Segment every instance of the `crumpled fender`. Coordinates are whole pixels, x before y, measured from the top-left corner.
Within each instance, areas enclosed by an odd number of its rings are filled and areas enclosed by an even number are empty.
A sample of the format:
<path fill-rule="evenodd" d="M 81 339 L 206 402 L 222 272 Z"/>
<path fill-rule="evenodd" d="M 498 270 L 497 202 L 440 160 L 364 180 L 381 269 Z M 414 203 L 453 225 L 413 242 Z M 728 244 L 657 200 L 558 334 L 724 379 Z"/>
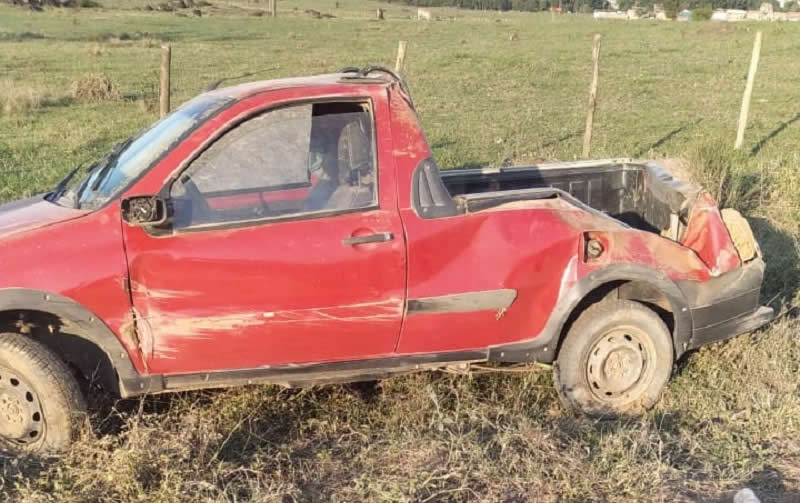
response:
<path fill-rule="evenodd" d="M 22 288 L 1 288 L 0 293 L 0 311 L 38 311 L 53 315 L 53 326 L 50 331 L 57 340 L 53 341 L 43 341 L 74 354 L 90 358 L 86 363 L 92 366 L 92 370 L 98 370 L 98 375 L 105 389 L 122 397 L 127 397 L 149 391 L 157 391 L 159 387 L 157 380 L 151 384 L 146 376 L 141 376 L 133 366 L 128 353 L 112 330 L 99 318 L 87 309 L 71 299 L 52 293 Z M 101 354 L 89 355 L 91 348 L 88 343 L 101 350 L 108 362 L 90 361 L 95 355 L 103 359 Z"/>
<path fill-rule="evenodd" d="M 488 354 L 489 361 L 507 361 L 511 362 L 528 361 L 550 362 L 554 360 L 561 333 L 570 315 L 584 298 L 591 292 L 606 283 L 617 281 L 640 281 L 650 284 L 664 294 L 669 301 L 674 317 L 673 342 L 677 359 L 687 348 L 692 334 L 692 319 L 687 300 L 676 284 L 661 271 L 638 264 L 612 264 L 596 270 L 573 282 L 566 278 L 563 282 L 558 301 L 541 333 L 529 340 L 490 348 Z M 577 275 L 577 268 L 571 264 L 564 273 L 569 275 L 571 270 Z M 577 255 L 573 260 L 577 263 Z"/>

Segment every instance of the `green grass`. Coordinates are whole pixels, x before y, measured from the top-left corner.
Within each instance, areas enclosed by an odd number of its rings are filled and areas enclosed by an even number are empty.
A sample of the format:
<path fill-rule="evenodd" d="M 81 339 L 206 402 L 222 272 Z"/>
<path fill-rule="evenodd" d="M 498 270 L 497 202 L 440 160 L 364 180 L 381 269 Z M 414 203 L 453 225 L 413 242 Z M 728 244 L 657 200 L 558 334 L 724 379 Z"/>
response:
<path fill-rule="evenodd" d="M 800 24 L 596 22 L 585 16 L 434 10 L 443 20 L 429 23 L 413 22 L 414 8 L 363 1 L 282 0 L 278 20 L 251 15 L 268 3 L 217 1 L 198 17 L 140 10 L 152 1 L 103 0 L 104 9 L 28 11 L 0 5 L 0 199 L 9 200 L 48 189 L 76 163 L 97 158 L 115 142 L 156 120 L 159 45 L 167 40 L 173 47 L 173 104 L 191 98 L 212 80 L 254 72 L 253 80 L 319 73 L 366 63 L 393 64 L 397 40 L 409 40 L 407 75 L 433 151 L 443 168 L 543 159 L 579 159 L 591 68 L 590 53 L 593 33 L 604 35 L 592 157 L 685 157 L 695 177 L 749 216 L 769 263 L 763 298 L 785 314 L 798 300 L 798 139 L 800 103 L 795 76 L 800 73 L 796 44 Z M 729 501 L 733 490 L 748 484 L 767 501 L 800 501 L 800 346 L 795 319 L 789 314 L 764 331 L 704 349 L 684 359 L 658 407 L 642 419 L 609 423 L 571 417 L 558 404 L 546 370 L 520 375 L 417 375 L 373 385 L 285 391 L 269 387 L 181 394 L 112 404 L 95 395 L 91 429 L 73 451 L 55 462 L 0 460 L 0 496 L 9 501 L 499 501 Z M 765 34 L 744 151 L 731 152 L 755 26 Z M 90 74 L 103 74 L 113 81 L 121 97 L 104 101 L 80 101 L 70 95 L 72 83 Z M 308 7 L 337 16 L 319 21 L 302 12 Z M 376 6 L 386 8 L 386 22 L 372 20 Z"/>

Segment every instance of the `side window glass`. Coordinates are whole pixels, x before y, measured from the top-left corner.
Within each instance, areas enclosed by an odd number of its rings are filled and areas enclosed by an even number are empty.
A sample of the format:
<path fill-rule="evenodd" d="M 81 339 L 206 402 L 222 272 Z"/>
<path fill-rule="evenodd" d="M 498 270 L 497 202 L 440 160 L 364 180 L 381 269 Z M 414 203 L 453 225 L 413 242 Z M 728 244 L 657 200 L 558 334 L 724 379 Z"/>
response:
<path fill-rule="evenodd" d="M 377 203 L 376 169 L 373 148 L 372 119 L 368 104 L 347 102 L 299 105 L 269 111 L 240 124 L 213 143 L 181 174 L 170 190 L 174 211 L 173 226 L 179 228 L 208 224 L 319 214 L 374 207 Z"/>

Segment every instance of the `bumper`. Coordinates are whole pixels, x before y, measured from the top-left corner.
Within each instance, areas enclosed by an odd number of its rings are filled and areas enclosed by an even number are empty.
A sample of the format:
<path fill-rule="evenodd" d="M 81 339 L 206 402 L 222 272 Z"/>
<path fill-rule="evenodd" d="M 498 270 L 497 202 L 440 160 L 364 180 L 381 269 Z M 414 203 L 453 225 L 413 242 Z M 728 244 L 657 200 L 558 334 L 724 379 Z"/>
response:
<path fill-rule="evenodd" d="M 752 331 L 770 322 L 774 317 L 773 309 L 765 306 L 760 306 L 753 312 L 731 319 L 723 321 L 715 325 L 694 330 L 690 345 L 692 349 L 704 345 L 728 339 L 741 334 Z"/>
<path fill-rule="evenodd" d="M 731 338 L 737 335 L 757 329 L 772 320 L 774 316 L 773 309 L 760 305 L 760 293 L 764 270 L 764 263 L 759 257 L 744 266 L 703 283 L 686 282 L 679 285 L 689 303 L 692 318 L 693 332 L 687 349 L 693 349 L 703 345 Z"/>

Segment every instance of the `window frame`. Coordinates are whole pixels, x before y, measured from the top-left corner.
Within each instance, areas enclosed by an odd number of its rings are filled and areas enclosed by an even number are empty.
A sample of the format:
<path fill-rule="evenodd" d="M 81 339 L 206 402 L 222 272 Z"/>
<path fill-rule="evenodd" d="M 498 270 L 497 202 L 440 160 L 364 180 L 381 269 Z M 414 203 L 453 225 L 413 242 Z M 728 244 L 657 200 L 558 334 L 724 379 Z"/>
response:
<path fill-rule="evenodd" d="M 377 141 L 377 127 L 374 102 L 371 96 L 343 97 L 331 97 L 306 99 L 276 104 L 257 109 L 224 125 L 198 150 L 190 157 L 184 160 L 181 165 L 166 182 L 158 194 L 169 203 L 172 187 L 199 157 L 226 135 L 242 124 L 259 116 L 281 109 L 297 106 L 327 103 L 359 103 L 367 105 L 369 118 L 371 122 L 371 150 L 375 176 L 375 186 L 372 205 L 356 208 L 306 211 L 291 214 L 222 222 L 203 223 L 180 228 L 176 228 L 170 222 L 165 232 L 171 235 L 186 233 L 249 227 L 275 223 L 323 218 L 380 209 L 380 167 L 378 162 Z M 231 192 L 240 193 L 248 193 L 243 188 Z M 164 235 L 155 229 L 151 229 L 157 234 Z M 285 187 L 275 190 L 287 190 Z"/>

